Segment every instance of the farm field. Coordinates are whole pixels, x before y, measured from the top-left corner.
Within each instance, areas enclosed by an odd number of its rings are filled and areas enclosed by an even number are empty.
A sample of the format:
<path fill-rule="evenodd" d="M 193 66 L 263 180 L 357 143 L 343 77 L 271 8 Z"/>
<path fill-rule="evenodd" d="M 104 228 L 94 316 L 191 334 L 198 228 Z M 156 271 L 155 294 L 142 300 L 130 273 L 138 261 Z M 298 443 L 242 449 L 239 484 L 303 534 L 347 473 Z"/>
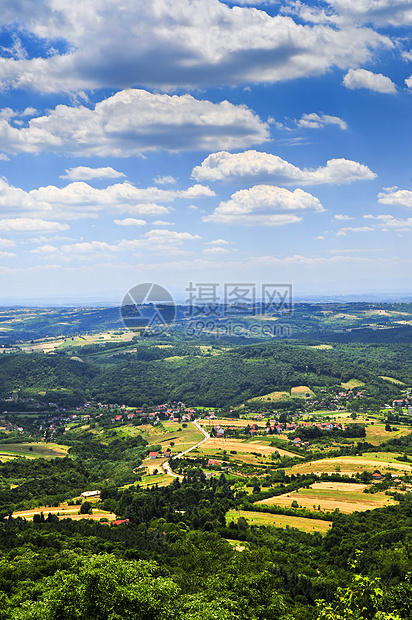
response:
<path fill-rule="evenodd" d="M 356 511 L 365 511 L 397 503 L 393 499 L 382 492 L 371 494 L 362 493 L 366 486 L 348 483 L 321 483 L 314 483 L 309 489 L 301 489 L 282 495 L 264 500 L 258 501 L 257 504 L 270 505 L 277 505 L 286 507 L 290 507 L 293 502 L 297 502 L 299 506 L 312 510 L 320 506 L 320 510 L 327 512 L 332 512 L 337 509 L 341 512 L 349 514 Z"/>
<path fill-rule="evenodd" d="M 303 531 L 309 533 L 319 532 L 323 534 L 327 532 L 331 526 L 331 522 L 323 520 L 305 518 L 286 515 L 276 515 L 269 513 L 262 513 L 258 512 L 241 510 L 242 511 L 231 510 L 226 515 L 227 524 L 231 521 L 237 522 L 238 517 L 244 517 L 250 525 L 267 526 L 272 526 L 281 528 L 292 527 Z"/>
<path fill-rule="evenodd" d="M 38 443 L 16 444 L 0 444 L 0 460 L 6 460 L 18 457 L 25 457 L 31 459 L 40 458 L 49 458 L 64 457 L 68 454 L 69 447 L 53 443 L 44 443 L 36 442 Z"/>
<path fill-rule="evenodd" d="M 182 424 L 166 421 L 161 424 L 154 426 L 149 424 L 138 426 L 129 425 L 120 427 L 118 431 L 119 435 L 135 436 L 141 434 L 150 444 L 161 445 L 162 449 L 171 447 L 174 455 L 183 451 L 189 448 L 202 440 L 204 436 L 192 423 L 188 423 L 187 427 L 183 428 Z M 172 441 L 175 446 L 169 446 Z"/>
<path fill-rule="evenodd" d="M 157 473 L 159 474 L 143 475 L 142 480 L 138 483 L 140 487 L 149 487 L 155 485 L 162 486 L 166 486 L 172 482 L 176 478 L 164 473 Z M 161 466 L 158 466 L 157 469 L 161 471 Z"/>
<path fill-rule="evenodd" d="M 297 386 L 291 388 L 291 396 L 297 398 L 304 398 L 315 397 L 315 394 L 309 387 L 305 386 Z"/>
<path fill-rule="evenodd" d="M 247 401 L 248 403 L 252 403 L 257 401 L 261 402 L 278 401 L 283 400 L 287 400 L 291 397 L 290 396 L 289 392 L 285 391 L 275 391 L 261 396 L 252 398 Z"/>
<path fill-rule="evenodd" d="M 13 517 L 21 517 L 31 521 L 34 515 L 43 513 L 46 518 L 49 513 L 58 515 L 61 518 L 68 518 L 76 520 L 84 518 L 89 519 L 98 520 L 105 518 L 111 521 L 116 519 L 116 515 L 113 513 L 99 509 L 92 509 L 92 514 L 79 514 L 80 509 L 80 505 L 73 505 L 63 501 L 59 506 L 55 507 L 44 506 L 33 509 L 13 512 Z M 93 504 L 93 500 L 89 500 L 92 504 Z"/>
<path fill-rule="evenodd" d="M 261 441 L 244 441 L 238 440 L 210 438 L 194 451 L 197 454 L 203 456 L 215 456 L 219 453 L 226 451 L 231 458 L 236 458 L 236 460 L 241 460 L 246 463 L 256 462 L 256 459 L 264 457 L 270 457 L 273 452 L 278 451 L 281 456 L 289 456 L 293 457 L 297 455 L 285 450 L 268 445 L 268 443 Z M 235 450 L 236 454 L 229 454 Z"/>
<path fill-rule="evenodd" d="M 405 472 L 410 473 L 412 470 L 412 464 L 396 461 L 396 457 L 401 455 L 394 453 L 369 453 L 364 456 L 351 456 L 327 458 L 316 461 L 299 464 L 295 465 L 287 471 L 289 474 L 308 473 L 314 473 L 318 474 L 325 473 L 334 473 L 339 472 L 342 474 L 350 475 L 366 471 L 373 472 L 378 469 L 382 474 L 388 473 L 398 473 Z"/>

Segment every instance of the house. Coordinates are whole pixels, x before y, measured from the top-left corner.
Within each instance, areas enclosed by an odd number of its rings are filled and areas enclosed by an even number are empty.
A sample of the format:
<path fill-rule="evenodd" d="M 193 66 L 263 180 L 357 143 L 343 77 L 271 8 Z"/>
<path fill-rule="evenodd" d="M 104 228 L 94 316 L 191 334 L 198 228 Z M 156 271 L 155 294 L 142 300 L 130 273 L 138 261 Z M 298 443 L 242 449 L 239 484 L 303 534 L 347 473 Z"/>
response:
<path fill-rule="evenodd" d="M 128 524 L 130 523 L 130 520 L 128 519 L 117 519 L 112 521 L 112 525 L 117 526 L 117 525 Z"/>
<path fill-rule="evenodd" d="M 374 481 L 378 481 L 382 479 L 382 475 L 378 472 L 376 472 L 372 474 L 372 480 Z"/>
<path fill-rule="evenodd" d="M 171 451 L 164 451 L 163 456 L 163 457 L 168 458 L 170 458 L 171 454 Z"/>
<path fill-rule="evenodd" d="M 294 441 L 292 443 L 297 447 L 299 447 L 301 445 L 301 441 L 303 441 L 298 437 L 292 440 Z"/>
<path fill-rule="evenodd" d="M 157 452 L 149 452 L 149 459 L 157 459 L 159 455 L 159 452 L 155 451 Z"/>
<path fill-rule="evenodd" d="M 209 459 L 207 465 L 210 466 L 216 466 L 221 464 L 221 462 L 215 459 Z"/>
<path fill-rule="evenodd" d="M 100 490 L 94 490 L 92 491 L 86 491 L 82 493 L 81 492 L 81 497 L 85 498 L 96 497 L 100 496 Z"/>

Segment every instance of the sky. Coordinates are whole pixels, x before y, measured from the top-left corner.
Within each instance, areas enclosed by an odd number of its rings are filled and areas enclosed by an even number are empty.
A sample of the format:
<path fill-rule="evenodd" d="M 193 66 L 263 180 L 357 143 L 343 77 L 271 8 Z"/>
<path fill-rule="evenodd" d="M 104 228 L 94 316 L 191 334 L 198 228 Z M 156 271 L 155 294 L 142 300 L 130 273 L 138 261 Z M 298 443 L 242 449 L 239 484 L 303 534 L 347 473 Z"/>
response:
<path fill-rule="evenodd" d="M 323 1 L 227 0 L 35 0 L 0 1 L 0 303 L 37 301 L 51 303 L 121 302 L 128 289 L 151 281 L 167 288 L 177 301 L 185 301 L 189 288 L 206 283 L 224 284 L 292 284 L 296 299 L 319 295 L 403 296 L 412 294 L 412 0 L 327 0 Z"/>

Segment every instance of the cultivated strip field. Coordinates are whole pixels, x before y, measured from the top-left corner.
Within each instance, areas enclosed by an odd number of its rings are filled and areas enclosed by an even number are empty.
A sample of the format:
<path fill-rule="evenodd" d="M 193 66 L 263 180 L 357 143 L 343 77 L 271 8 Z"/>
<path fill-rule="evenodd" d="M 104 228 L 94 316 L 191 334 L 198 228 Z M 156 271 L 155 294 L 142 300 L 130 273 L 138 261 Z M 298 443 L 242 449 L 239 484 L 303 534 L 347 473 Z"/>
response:
<path fill-rule="evenodd" d="M 314 473 L 318 474 L 327 473 L 335 473 L 338 471 L 342 474 L 350 475 L 366 471 L 373 472 L 378 469 L 381 474 L 390 473 L 412 472 L 412 464 L 398 461 L 394 458 L 400 454 L 378 453 L 370 453 L 364 456 L 352 456 L 338 457 L 299 464 L 294 466 L 287 472 L 291 474 L 304 473 Z"/>
<path fill-rule="evenodd" d="M 245 462 L 249 462 L 251 460 L 258 454 L 263 457 L 268 457 L 275 451 L 279 452 L 280 456 L 286 456 L 295 457 L 296 455 L 286 450 L 268 445 L 268 443 L 261 441 L 244 441 L 233 439 L 210 438 L 198 448 L 195 452 L 205 455 L 213 455 L 224 450 L 228 452 L 234 451 L 238 454 L 231 455 L 231 458 L 241 459 Z"/>
<path fill-rule="evenodd" d="M 268 513 L 262 513 L 251 511 L 240 510 L 242 511 L 231 510 L 226 515 L 226 520 L 229 524 L 231 520 L 236 523 L 239 517 L 245 517 L 249 524 L 271 526 L 282 528 L 291 527 L 296 528 L 308 533 L 320 532 L 321 533 L 326 533 L 331 526 L 331 522 L 322 520 L 305 518 L 286 515 L 276 515 Z"/>
<path fill-rule="evenodd" d="M 0 460 L 9 460 L 18 457 L 25 457 L 31 459 L 42 457 L 48 459 L 48 458 L 65 457 L 70 447 L 53 443 L 46 443 L 32 442 L 34 443 L 20 444 L 0 444 Z"/>
<path fill-rule="evenodd" d="M 293 502 L 297 502 L 299 506 L 312 510 L 319 508 L 325 512 L 332 512 L 337 509 L 341 512 L 349 514 L 356 511 L 365 511 L 397 503 L 393 499 L 382 492 L 371 494 L 363 493 L 364 485 L 360 485 L 347 483 L 338 483 L 339 487 L 331 488 L 331 486 L 325 488 L 322 483 L 315 483 L 311 488 L 305 489 L 301 489 L 282 495 L 257 502 L 257 504 L 270 505 L 276 505 L 286 507 L 290 507 Z"/>

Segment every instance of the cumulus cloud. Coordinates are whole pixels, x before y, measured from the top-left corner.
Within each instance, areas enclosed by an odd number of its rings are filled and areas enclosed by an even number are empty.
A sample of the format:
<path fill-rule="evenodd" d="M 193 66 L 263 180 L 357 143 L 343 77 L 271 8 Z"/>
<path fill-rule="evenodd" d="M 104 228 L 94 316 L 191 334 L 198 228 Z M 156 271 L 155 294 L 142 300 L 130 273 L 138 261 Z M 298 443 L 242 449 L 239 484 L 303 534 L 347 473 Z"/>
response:
<path fill-rule="evenodd" d="M 17 244 L 13 241 L 9 239 L 4 238 L 0 238 L 0 248 L 9 248 L 17 246 L 15 245 Z"/>
<path fill-rule="evenodd" d="M 173 184 L 177 181 L 176 180 L 174 177 L 170 176 L 157 176 L 154 180 L 155 183 L 157 184 L 164 185 L 168 185 Z"/>
<path fill-rule="evenodd" d="M 393 45 L 387 37 L 349 22 L 342 28 L 327 24 L 302 24 L 285 15 L 272 15 L 253 6 L 228 6 L 217 0 L 154 0 L 150 2 L 132 2 L 128 0 L 94 0 L 85 7 L 83 0 L 56 3 L 51 0 L 38 0 L 35 11 L 24 0 L 15 0 L 13 8 L 3 6 L 0 24 L 15 27 L 22 45 L 9 49 L 9 57 L 0 58 L 0 85 L 4 88 L 35 89 L 42 92 L 77 91 L 104 88 L 124 88 L 139 84 L 162 89 L 257 82 L 272 82 L 325 73 L 331 67 L 349 68 L 366 62 L 377 48 Z M 28 57 L 24 49 L 24 38 L 40 38 L 46 53 L 37 57 Z M 55 39 L 60 41 L 60 52 L 56 48 Z M 256 4 L 256 0 L 251 0 L 246 4 Z"/>
<path fill-rule="evenodd" d="M 395 230 L 396 232 L 409 231 L 412 227 L 412 217 L 405 219 L 395 218 L 394 216 L 387 214 L 383 214 L 378 216 L 368 215 L 363 216 L 365 219 L 374 220 L 377 222 L 376 226 L 384 231 Z"/>
<path fill-rule="evenodd" d="M 133 218 L 126 218 L 122 220 L 116 219 L 115 218 L 114 223 L 121 226 L 142 226 L 148 224 L 145 220 Z"/>
<path fill-rule="evenodd" d="M 389 24 L 395 26 L 402 26 L 412 24 L 412 0 L 327 0 L 328 4 L 338 11 L 343 16 L 350 17 L 361 23 L 372 23 L 379 26 Z"/>
<path fill-rule="evenodd" d="M 337 125 L 343 130 L 347 130 L 347 123 L 338 117 L 328 115 L 324 114 L 311 113 L 309 114 L 303 114 L 301 118 L 297 123 L 299 127 L 303 128 L 307 128 L 316 129 L 324 127 L 326 125 Z"/>
<path fill-rule="evenodd" d="M 348 215 L 340 214 L 336 214 L 333 219 L 336 220 L 341 221 L 345 221 L 354 219 L 354 218 Z"/>
<path fill-rule="evenodd" d="M 293 192 L 283 188 L 266 185 L 258 185 L 246 190 L 241 190 L 232 195 L 229 201 L 221 202 L 212 214 L 203 218 L 204 222 L 215 222 L 231 224 L 256 225 L 282 225 L 299 222 L 303 218 L 292 212 L 313 211 L 325 211 L 318 199 L 310 194 L 298 188 Z"/>
<path fill-rule="evenodd" d="M 344 77 L 343 84 L 350 89 L 366 89 L 381 93 L 392 94 L 396 93 L 396 87 L 390 78 L 381 74 L 376 74 L 370 71 L 363 69 L 350 69 Z"/>
<path fill-rule="evenodd" d="M 219 246 L 216 246 L 212 247 L 203 249 L 203 254 L 211 256 L 215 256 L 227 254 L 231 252 L 232 251 L 227 248 L 226 248 Z"/>
<path fill-rule="evenodd" d="M 366 226 L 362 226 L 364 227 L 345 227 L 341 229 L 337 232 L 337 236 L 346 236 L 348 232 L 361 233 L 373 231 L 373 228 Z"/>
<path fill-rule="evenodd" d="M 91 167 L 77 166 L 79 167 L 71 168 L 66 170 L 66 174 L 61 176 L 60 178 L 67 179 L 74 181 L 85 180 L 91 180 L 97 178 L 99 179 L 104 178 L 118 178 L 127 176 L 124 173 L 116 171 L 111 167 L 89 168 Z"/>
<path fill-rule="evenodd" d="M 19 232 L 47 231 L 48 232 L 67 230 L 70 226 L 53 221 L 46 221 L 41 219 L 19 218 L 6 218 L 4 219 L 0 219 L 0 231 Z"/>
<path fill-rule="evenodd" d="M 37 254 L 47 256 L 53 253 L 57 257 L 80 257 L 103 254 L 105 255 L 130 251 L 134 253 L 157 254 L 181 254 L 186 252 L 183 247 L 186 242 L 195 241 L 202 238 L 198 235 L 194 235 L 187 232 L 179 232 L 161 229 L 154 229 L 147 232 L 138 239 L 127 240 L 123 239 L 115 243 L 110 244 L 104 241 L 92 240 L 94 241 L 65 244 L 58 247 L 50 245 L 41 246 L 32 251 Z"/>
<path fill-rule="evenodd" d="M 412 208 L 412 190 L 402 190 L 395 188 L 394 189 L 388 188 L 387 190 L 378 194 L 378 202 L 384 204 L 403 206 L 408 208 Z"/>
<path fill-rule="evenodd" d="M 334 159 L 327 161 L 326 166 L 315 169 L 301 169 L 275 155 L 268 153 L 251 150 L 233 154 L 223 151 L 211 154 L 198 166 L 193 169 L 192 176 L 199 181 L 223 181 L 232 182 L 248 180 L 252 182 L 257 180 L 261 182 L 288 185 L 312 185 L 328 183 L 342 184 L 352 182 L 356 180 L 371 180 L 377 176 L 365 165 L 346 159 Z"/>
<path fill-rule="evenodd" d="M 143 152 L 164 149 L 172 151 L 187 150 L 213 150 L 224 146 L 228 148 L 243 148 L 252 144 L 259 144 L 269 139 L 268 126 L 251 110 L 243 105 L 235 105 L 227 101 L 217 103 L 196 99 L 189 94 L 181 95 L 152 94 L 142 89 L 127 89 L 119 92 L 95 105 L 94 110 L 82 105 L 75 106 L 59 105 L 44 115 L 30 119 L 27 127 L 15 128 L 6 118 L 0 119 L 0 138 L 2 150 L 9 153 L 27 152 L 32 153 L 51 152 L 85 156 L 105 156 L 126 157 L 139 155 Z"/>
<path fill-rule="evenodd" d="M 190 199 L 214 196 L 215 194 L 210 188 L 197 184 L 184 190 L 167 190 L 156 187 L 137 188 L 129 182 L 118 183 L 102 189 L 97 189 L 84 182 L 73 182 L 62 188 L 54 186 L 47 186 L 27 191 L 12 186 L 4 179 L 0 179 L 0 212 L 14 214 L 18 212 L 23 212 L 40 217 L 46 217 L 51 216 L 63 219 L 72 219 L 95 216 L 101 213 L 112 213 L 127 212 L 133 215 L 163 215 L 168 213 L 170 209 L 157 203 L 160 202 L 172 202 L 177 199 Z"/>

